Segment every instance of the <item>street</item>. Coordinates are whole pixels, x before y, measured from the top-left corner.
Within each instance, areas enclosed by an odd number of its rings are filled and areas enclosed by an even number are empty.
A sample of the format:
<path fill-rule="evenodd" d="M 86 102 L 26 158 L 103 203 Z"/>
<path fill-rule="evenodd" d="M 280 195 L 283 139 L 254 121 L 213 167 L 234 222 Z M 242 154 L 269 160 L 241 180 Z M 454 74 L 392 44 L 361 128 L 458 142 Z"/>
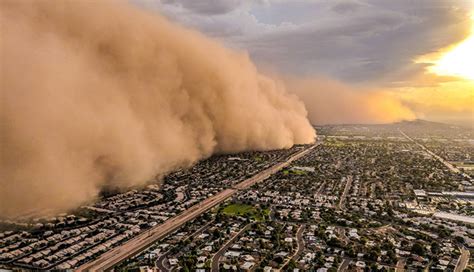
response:
<path fill-rule="evenodd" d="M 461 254 L 455 267 L 454 272 L 461 272 L 465 269 L 469 262 L 470 252 L 466 248 L 462 247 L 461 250 Z"/>
<path fill-rule="evenodd" d="M 288 159 L 262 171 L 254 176 L 241 182 L 231 189 L 226 189 L 213 196 L 208 198 L 186 210 L 180 214 L 140 234 L 123 244 L 110 250 L 95 260 L 80 266 L 76 271 L 104 271 L 111 268 L 115 265 L 147 248 L 155 241 L 162 238 L 178 228 L 185 223 L 195 218 L 206 211 L 222 202 L 230 197 L 241 189 L 247 188 L 256 183 L 264 180 L 281 169 L 288 166 L 293 161 L 298 159 L 306 154 L 316 147 L 317 143 L 300 151 L 288 158 Z"/>

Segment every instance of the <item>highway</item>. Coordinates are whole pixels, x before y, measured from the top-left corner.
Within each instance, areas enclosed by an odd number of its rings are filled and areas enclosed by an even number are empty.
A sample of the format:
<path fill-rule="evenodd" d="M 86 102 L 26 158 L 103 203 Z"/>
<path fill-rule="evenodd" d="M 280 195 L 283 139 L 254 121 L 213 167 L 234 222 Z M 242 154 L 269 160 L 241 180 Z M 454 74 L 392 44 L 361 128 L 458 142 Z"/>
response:
<path fill-rule="evenodd" d="M 462 272 L 467 266 L 469 262 L 470 252 L 466 248 L 462 247 L 461 250 L 461 254 L 457 262 L 454 272 Z"/>
<path fill-rule="evenodd" d="M 402 131 L 399 128 L 399 132 L 406 138 L 412 142 L 416 144 L 420 147 L 427 153 L 442 163 L 450 170 L 454 173 L 459 174 L 461 173 L 464 177 L 468 178 L 470 179 L 469 175 L 466 174 L 461 172 L 461 171 L 450 163 L 439 156 L 427 148 L 423 145 L 417 142 Z"/>
<path fill-rule="evenodd" d="M 240 190 L 247 188 L 266 179 L 281 169 L 290 165 L 290 163 L 300 158 L 305 155 L 317 146 L 317 143 L 298 152 L 283 162 L 277 164 L 260 172 L 254 176 L 241 182 L 231 189 L 226 189 L 213 196 L 210 197 L 195 205 L 176 216 L 140 234 L 121 245 L 110 250 L 102 255 L 98 258 L 79 267 L 76 271 L 104 271 L 112 268 L 124 260 L 137 254 L 148 247 L 156 241 L 164 237 L 184 224 L 210 209 L 220 203 L 224 201 Z"/>

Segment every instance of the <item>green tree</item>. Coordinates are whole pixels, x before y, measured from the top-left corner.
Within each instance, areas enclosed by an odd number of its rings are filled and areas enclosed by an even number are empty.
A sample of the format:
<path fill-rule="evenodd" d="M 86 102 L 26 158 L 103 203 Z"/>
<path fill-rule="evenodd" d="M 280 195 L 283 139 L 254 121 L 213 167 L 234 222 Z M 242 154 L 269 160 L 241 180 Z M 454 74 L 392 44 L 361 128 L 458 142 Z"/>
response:
<path fill-rule="evenodd" d="M 434 254 L 438 254 L 440 250 L 440 246 L 439 243 L 438 243 L 435 241 L 434 240 L 431 244 L 431 252 Z"/>
<path fill-rule="evenodd" d="M 412 247 L 411 250 L 411 252 L 420 256 L 424 256 L 425 254 L 425 248 L 421 243 L 417 242 L 415 242 Z"/>

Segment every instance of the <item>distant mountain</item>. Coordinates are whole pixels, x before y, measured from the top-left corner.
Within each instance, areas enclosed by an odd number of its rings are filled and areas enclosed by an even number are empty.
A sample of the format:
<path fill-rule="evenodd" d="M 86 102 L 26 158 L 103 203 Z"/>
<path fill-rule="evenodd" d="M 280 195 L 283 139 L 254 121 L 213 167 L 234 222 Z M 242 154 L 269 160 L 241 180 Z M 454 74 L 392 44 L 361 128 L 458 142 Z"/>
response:
<path fill-rule="evenodd" d="M 315 126 L 319 135 L 350 135 L 381 136 L 400 136 L 400 130 L 413 137 L 422 138 L 427 138 L 464 139 L 474 139 L 474 127 L 469 127 L 458 125 L 429 121 L 420 119 L 409 121 L 403 121 L 387 124 L 355 124 L 333 125 Z"/>
<path fill-rule="evenodd" d="M 437 122 L 435 122 L 419 119 L 411 121 L 403 121 L 392 124 L 395 128 L 402 130 L 410 136 L 419 137 L 439 137 L 443 138 L 468 139 L 472 139 L 474 136 L 474 127 L 469 127 L 458 125 L 448 124 Z"/>
<path fill-rule="evenodd" d="M 393 125 L 402 126 L 432 126 L 444 127 L 448 127 L 452 126 L 449 124 L 438 122 L 430 121 L 421 119 L 414 119 L 416 120 L 406 121 L 402 121 L 393 123 Z"/>
<path fill-rule="evenodd" d="M 460 130 L 472 129 L 472 127 L 468 127 L 455 124 L 448 124 L 439 122 L 435 122 L 421 119 L 414 119 L 416 120 L 408 121 L 402 121 L 393 123 L 393 126 L 394 125 L 401 128 L 410 128 L 410 127 L 414 128 L 414 127 L 418 128 L 445 129 L 462 129 Z"/>

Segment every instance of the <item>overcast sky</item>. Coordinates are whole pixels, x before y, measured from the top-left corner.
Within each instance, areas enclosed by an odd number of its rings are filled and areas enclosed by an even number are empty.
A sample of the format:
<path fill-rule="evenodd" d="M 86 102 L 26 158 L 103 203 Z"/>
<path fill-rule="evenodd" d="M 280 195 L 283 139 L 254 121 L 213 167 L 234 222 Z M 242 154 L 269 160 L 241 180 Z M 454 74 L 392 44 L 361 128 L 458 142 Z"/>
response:
<path fill-rule="evenodd" d="M 146 9 L 159 12 L 183 25 L 196 29 L 222 41 L 229 46 L 247 51 L 256 63 L 286 74 L 311 76 L 316 75 L 324 75 L 354 84 L 359 83 L 385 85 L 401 81 L 423 71 L 423 64 L 414 64 L 413 60 L 419 56 L 433 52 L 463 39 L 470 28 L 469 13 L 473 5 L 472 0 L 324 0 L 261 0 L 249 1 L 227 0 L 131 0 L 136 4 Z"/>

